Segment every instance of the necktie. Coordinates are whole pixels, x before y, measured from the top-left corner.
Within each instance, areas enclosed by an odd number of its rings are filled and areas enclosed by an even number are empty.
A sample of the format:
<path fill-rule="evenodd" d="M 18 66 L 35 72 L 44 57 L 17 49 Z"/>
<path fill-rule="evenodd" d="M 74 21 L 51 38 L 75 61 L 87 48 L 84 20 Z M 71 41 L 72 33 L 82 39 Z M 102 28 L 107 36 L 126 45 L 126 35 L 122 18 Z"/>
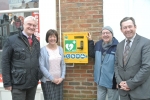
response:
<path fill-rule="evenodd" d="M 28 39 L 29 45 L 32 46 L 32 42 L 33 42 L 31 37 L 29 35 Z"/>
<path fill-rule="evenodd" d="M 127 42 L 124 50 L 123 59 L 124 67 L 126 65 L 127 61 L 128 54 L 130 49 L 130 42 L 132 41 L 128 40 L 125 42 Z"/>

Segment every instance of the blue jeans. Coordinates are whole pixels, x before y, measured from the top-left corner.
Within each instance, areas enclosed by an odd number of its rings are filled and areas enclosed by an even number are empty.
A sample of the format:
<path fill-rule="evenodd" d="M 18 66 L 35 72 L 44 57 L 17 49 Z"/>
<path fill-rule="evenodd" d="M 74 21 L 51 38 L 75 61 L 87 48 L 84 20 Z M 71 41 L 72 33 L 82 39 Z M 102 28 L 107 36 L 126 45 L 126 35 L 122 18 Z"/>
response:
<path fill-rule="evenodd" d="M 108 94 L 108 99 L 107 100 L 119 100 L 119 96 L 118 91 L 117 89 L 109 89 L 105 87 L 97 85 L 97 100 L 106 100 L 106 94 L 107 96 Z"/>

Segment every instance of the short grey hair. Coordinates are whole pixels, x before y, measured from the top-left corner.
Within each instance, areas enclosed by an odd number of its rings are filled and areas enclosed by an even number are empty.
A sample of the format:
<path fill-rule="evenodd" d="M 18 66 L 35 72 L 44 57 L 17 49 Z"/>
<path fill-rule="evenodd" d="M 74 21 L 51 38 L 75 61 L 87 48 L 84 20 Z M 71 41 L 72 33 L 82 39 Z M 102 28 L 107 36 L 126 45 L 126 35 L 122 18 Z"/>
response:
<path fill-rule="evenodd" d="M 32 20 L 36 22 L 37 24 L 37 19 L 35 17 L 31 16 L 27 16 L 24 20 L 24 24 L 25 23 L 29 20 Z"/>

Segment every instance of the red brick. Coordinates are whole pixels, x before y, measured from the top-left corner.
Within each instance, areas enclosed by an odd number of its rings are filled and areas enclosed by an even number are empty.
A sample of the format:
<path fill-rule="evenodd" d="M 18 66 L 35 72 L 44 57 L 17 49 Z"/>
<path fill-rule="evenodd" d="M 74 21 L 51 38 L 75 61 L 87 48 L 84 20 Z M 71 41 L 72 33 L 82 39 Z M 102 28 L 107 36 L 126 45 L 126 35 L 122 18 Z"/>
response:
<path fill-rule="evenodd" d="M 82 69 L 93 69 L 93 66 L 86 65 L 85 67 L 85 65 L 80 68 Z"/>
<path fill-rule="evenodd" d="M 83 94 L 79 94 L 74 96 L 77 97 L 81 99 L 81 98 L 85 98 L 87 96 Z"/>
<path fill-rule="evenodd" d="M 75 24 L 70 24 L 72 25 L 68 25 L 67 28 L 78 28 L 79 26 Z"/>
<path fill-rule="evenodd" d="M 80 94 L 80 90 L 70 90 L 67 92 L 72 93 Z"/>
<path fill-rule="evenodd" d="M 93 18 L 103 18 L 103 16 L 101 15 L 93 15 Z"/>
<path fill-rule="evenodd" d="M 74 86 L 63 86 L 64 88 L 64 90 L 74 89 Z"/>
<path fill-rule="evenodd" d="M 88 90 L 97 90 L 97 89 L 96 85 L 94 88 L 94 86 L 92 87 L 87 87 Z"/>
<path fill-rule="evenodd" d="M 73 70 L 68 70 L 67 68 L 66 73 L 73 73 Z"/>
<path fill-rule="evenodd" d="M 94 82 L 94 78 L 93 77 L 91 78 L 87 78 L 87 81 L 90 82 Z"/>
<path fill-rule="evenodd" d="M 80 27 L 85 28 L 91 27 L 91 24 L 80 24 Z"/>
<path fill-rule="evenodd" d="M 67 97 L 74 97 L 74 94 L 64 93 L 64 95 L 62 96 Z"/>
<path fill-rule="evenodd" d="M 70 11 L 75 12 L 73 11 L 78 11 L 78 8 L 68 8 L 67 11 Z"/>
<path fill-rule="evenodd" d="M 67 19 L 79 19 L 79 16 L 75 15 L 77 16 L 68 16 Z M 75 25 L 77 25 L 76 23 Z"/>
<path fill-rule="evenodd" d="M 85 4 L 87 5 L 85 6 L 96 7 L 101 5 L 101 3 L 99 2 L 90 2 Z M 96 10 L 97 10 L 97 9 L 96 8 Z"/>
<path fill-rule="evenodd" d="M 80 74 L 68 74 L 65 76 L 70 77 L 80 77 Z"/>
<path fill-rule="evenodd" d="M 94 0 L 92 0 L 78 0 L 81 2 L 90 2 Z"/>
<path fill-rule="evenodd" d="M 93 31 L 92 36 L 100 36 L 101 33 L 99 32 L 94 32 Z M 99 29 L 100 31 L 100 28 Z"/>
<path fill-rule="evenodd" d="M 71 20 L 66 20 L 61 22 L 64 24 L 71 24 L 75 21 Z"/>
<path fill-rule="evenodd" d="M 94 94 L 97 94 L 97 91 L 94 91 Z"/>
<path fill-rule="evenodd" d="M 81 32 L 83 30 L 80 28 L 75 28 L 74 27 L 73 32 Z"/>
<path fill-rule="evenodd" d="M 73 12 L 69 11 L 68 12 L 65 12 L 61 14 L 61 17 L 66 17 L 66 15 L 72 16 L 71 15 L 73 14 Z M 62 22 L 63 24 L 65 24 Z M 62 20 L 63 21 L 63 20 Z"/>
<path fill-rule="evenodd" d="M 78 24 L 82 23 L 86 23 L 88 21 L 84 19 L 84 18 L 82 19 L 78 19 L 74 20 L 74 23 L 78 23 Z"/>
<path fill-rule="evenodd" d="M 75 86 L 75 89 L 84 90 L 87 88 L 84 86 Z"/>
<path fill-rule="evenodd" d="M 63 32 L 72 32 L 73 29 L 69 29 L 65 28 L 67 29 L 62 29 Z"/>
<path fill-rule="evenodd" d="M 74 81 L 78 81 L 83 82 L 81 81 L 86 81 L 86 78 L 74 78 Z"/>
<path fill-rule="evenodd" d="M 74 73 L 86 73 L 86 70 L 74 70 Z"/>
<path fill-rule="evenodd" d="M 71 3 L 75 2 L 73 3 L 80 1 L 78 0 L 66 0 L 67 2 Z"/>
<path fill-rule="evenodd" d="M 100 31 L 99 27 L 89 27 L 88 29 L 92 31 L 96 30 L 94 31 Z"/>
<path fill-rule="evenodd" d="M 93 74 L 89 73 L 87 74 L 81 74 L 81 77 L 93 77 Z"/>
<path fill-rule="evenodd" d="M 63 93 L 68 93 L 68 90 L 63 90 Z"/>
<path fill-rule="evenodd" d="M 87 23 L 95 23 L 100 21 L 97 19 L 87 19 Z"/>
<path fill-rule="evenodd" d="M 94 27 L 98 27 L 99 29 L 100 30 L 96 32 L 100 32 L 102 27 L 103 27 L 103 24 L 95 23 L 91 25 Z"/>
<path fill-rule="evenodd" d="M 93 86 L 93 83 L 91 82 L 82 82 L 83 87 L 84 85 L 87 86 Z"/>
<path fill-rule="evenodd" d="M 79 11 L 87 11 L 91 10 L 91 7 L 87 6 L 83 6 L 79 8 Z M 85 14 L 86 14 L 86 13 L 85 12 Z"/>
<path fill-rule="evenodd" d="M 70 85 L 69 84 L 69 82 L 65 81 L 64 82 L 64 86 Z"/>
<path fill-rule="evenodd" d="M 89 10 L 91 11 L 87 11 L 84 13 L 88 15 L 91 14 L 95 14 L 95 15 L 99 14 L 99 11 L 95 10 Z M 96 18 L 95 20 L 97 21 Z"/>
<path fill-rule="evenodd" d="M 73 81 L 73 78 L 67 77 L 66 76 L 65 81 Z M 67 75 L 68 75 L 68 74 L 67 73 Z"/>
<path fill-rule="evenodd" d="M 87 95 L 87 98 L 96 98 L 97 97 L 96 93 L 94 96 L 94 94 L 92 95 Z"/>
<path fill-rule="evenodd" d="M 81 91 L 81 93 L 86 94 L 93 94 L 93 92 L 91 91 Z"/>
<path fill-rule="evenodd" d="M 80 83 L 78 82 L 69 82 L 69 85 L 80 85 Z"/>
<path fill-rule="evenodd" d="M 93 75 L 94 71 L 95 70 L 87 70 L 87 73 L 92 73 Z"/>
<path fill-rule="evenodd" d="M 92 19 L 92 15 L 82 15 L 81 14 L 80 19 Z"/>
<path fill-rule="evenodd" d="M 71 13 L 73 14 L 71 15 L 76 16 L 80 16 L 86 13 L 83 11 L 76 11 Z M 78 17 L 77 19 L 79 19 Z"/>
<path fill-rule="evenodd" d="M 67 99 L 65 100 L 83 100 L 76 97 L 70 97 Z"/>

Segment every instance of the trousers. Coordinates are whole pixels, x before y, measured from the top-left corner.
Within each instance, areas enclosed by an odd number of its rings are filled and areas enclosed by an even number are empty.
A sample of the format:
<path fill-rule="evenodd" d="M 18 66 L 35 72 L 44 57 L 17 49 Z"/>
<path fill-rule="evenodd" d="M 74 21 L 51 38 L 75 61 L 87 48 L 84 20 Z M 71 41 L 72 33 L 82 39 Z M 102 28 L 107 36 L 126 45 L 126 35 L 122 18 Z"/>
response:
<path fill-rule="evenodd" d="M 119 96 L 118 91 L 117 89 L 109 89 L 105 87 L 97 85 L 97 100 L 106 100 L 106 94 L 107 96 L 108 94 L 108 99 L 107 100 L 119 100 Z"/>
<path fill-rule="evenodd" d="M 27 89 L 12 89 L 11 93 L 12 95 L 12 100 L 34 100 L 35 99 L 35 95 L 37 87 L 38 86 Z"/>

